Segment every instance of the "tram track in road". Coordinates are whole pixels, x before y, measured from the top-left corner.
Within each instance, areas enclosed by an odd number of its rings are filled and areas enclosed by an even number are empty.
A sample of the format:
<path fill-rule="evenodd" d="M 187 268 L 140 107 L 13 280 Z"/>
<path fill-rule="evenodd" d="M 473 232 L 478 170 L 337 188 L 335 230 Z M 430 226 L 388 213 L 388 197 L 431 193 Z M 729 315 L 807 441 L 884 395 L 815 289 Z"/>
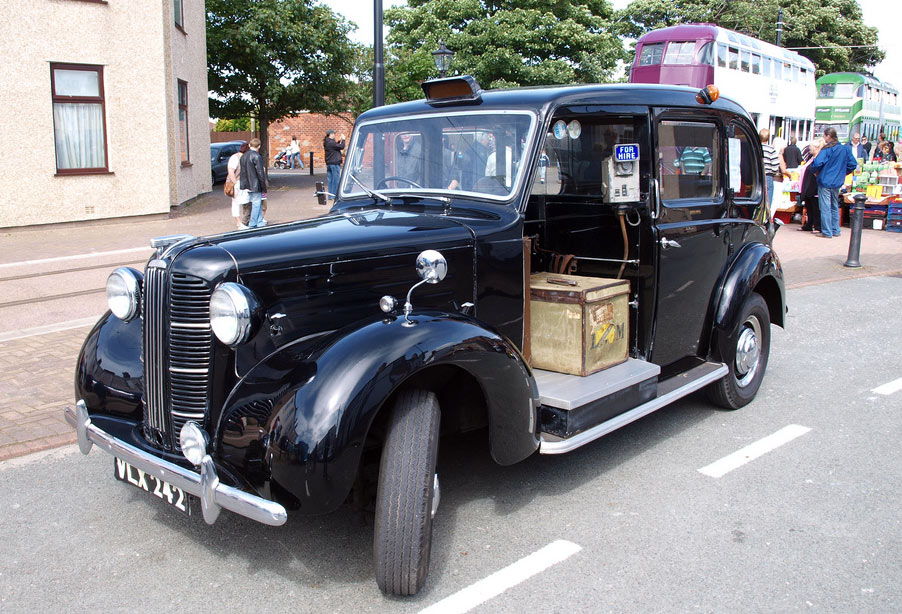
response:
<path fill-rule="evenodd" d="M 72 267 L 67 269 L 48 271 L 36 273 L 29 273 L 6 277 L 0 277 L 0 283 L 12 281 L 18 281 L 35 278 L 56 275 L 62 275 L 72 273 L 103 269 L 109 269 L 116 266 L 127 266 L 146 263 L 146 259 L 141 259 L 112 265 L 106 263 L 80 267 Z"/>
<path fill-rule="evenodd" d="M 32 298 L 6 302 L 0 302 L 0 309 L 38 303 L 48 302 L 81 296 L 106 292 L 106 288 L 91 289 L 59 294 L 36 298 Z"/>

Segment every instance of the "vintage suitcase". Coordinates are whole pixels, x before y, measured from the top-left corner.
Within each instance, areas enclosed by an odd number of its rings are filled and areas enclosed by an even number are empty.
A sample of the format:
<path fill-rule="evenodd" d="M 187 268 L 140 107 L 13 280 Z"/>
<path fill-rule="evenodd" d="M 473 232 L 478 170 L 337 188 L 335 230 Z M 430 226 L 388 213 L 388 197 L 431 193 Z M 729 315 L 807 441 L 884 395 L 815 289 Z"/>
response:
<path fill-rule="evenodd" d="M 629 324 L 628 300 L 629 296 L 629 282 L 625 280 L 585 277 L 550 273 L 531 275 L 530 306 L 530 330 L 531 366 L 535 368 L 584 376 L 626 361 L 628 356 Z"/>

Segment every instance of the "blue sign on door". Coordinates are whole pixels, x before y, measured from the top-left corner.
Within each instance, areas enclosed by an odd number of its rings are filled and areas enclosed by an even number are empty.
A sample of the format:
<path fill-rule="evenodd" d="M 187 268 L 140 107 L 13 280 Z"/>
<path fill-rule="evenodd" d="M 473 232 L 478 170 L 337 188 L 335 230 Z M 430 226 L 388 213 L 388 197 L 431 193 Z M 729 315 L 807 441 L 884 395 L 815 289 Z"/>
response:
<path fill-rule="evenodd" d="M 614 146 L 614 156 L 616 161 L 621 162 L 626 162 L 637 161 L 640 159 L 639 152 L 639 144 L 619 144 Z"/>

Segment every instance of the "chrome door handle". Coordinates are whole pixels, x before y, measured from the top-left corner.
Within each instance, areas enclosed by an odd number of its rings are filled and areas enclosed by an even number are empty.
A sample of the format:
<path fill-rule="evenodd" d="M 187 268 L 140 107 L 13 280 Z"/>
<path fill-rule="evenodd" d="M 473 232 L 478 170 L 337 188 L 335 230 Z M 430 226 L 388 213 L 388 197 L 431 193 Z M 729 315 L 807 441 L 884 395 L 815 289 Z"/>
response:
<path fill-rule="evenodd" d="M 663 249 L 680 248 L 681 246 L 677 241 L 668 239 L 662 236 L 660 240 Z"/>

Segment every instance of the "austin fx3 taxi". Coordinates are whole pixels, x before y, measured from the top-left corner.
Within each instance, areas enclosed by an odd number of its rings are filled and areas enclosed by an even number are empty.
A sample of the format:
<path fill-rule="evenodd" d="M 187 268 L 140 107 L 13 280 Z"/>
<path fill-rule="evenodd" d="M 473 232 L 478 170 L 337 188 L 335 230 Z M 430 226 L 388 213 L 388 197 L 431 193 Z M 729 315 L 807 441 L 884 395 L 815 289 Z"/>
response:
<path fill-rule="evenodd" d="M 318 218 L 200 238 L 183 235 L 153 239 L 154 254 L 142 269 L 117 268 L 108 279 L 109 310 L 90 332 L 78 357 L 74 406 L 65 410 L 85 454 L 95 445 L 112 454 L 115 476 L 213 524 L 223 508 L 271 526 L 285 523 L 289 513 L 322 514 L 372 492 L 375 577 L 385 594 L 411 595 L 423 587 L 429 567 L 433 522 L 440 521 L 439 439 L 454 432 L 483 429 L 494 461 L 507 466 L 533 455 L 567 453 L 702 388 L 714 404 L 732 410 L 752 402 L 766 372 L 773 323 L 782 327 L 786 310 L 781 266 L 770 242 L 761 149 L 754 124 L 741 106 L 706 89 L 624 84 L 485 91 L 469 76 L 425 82 L 426 99 L 369 110 L 356 121 L 333 208 Z"/>

